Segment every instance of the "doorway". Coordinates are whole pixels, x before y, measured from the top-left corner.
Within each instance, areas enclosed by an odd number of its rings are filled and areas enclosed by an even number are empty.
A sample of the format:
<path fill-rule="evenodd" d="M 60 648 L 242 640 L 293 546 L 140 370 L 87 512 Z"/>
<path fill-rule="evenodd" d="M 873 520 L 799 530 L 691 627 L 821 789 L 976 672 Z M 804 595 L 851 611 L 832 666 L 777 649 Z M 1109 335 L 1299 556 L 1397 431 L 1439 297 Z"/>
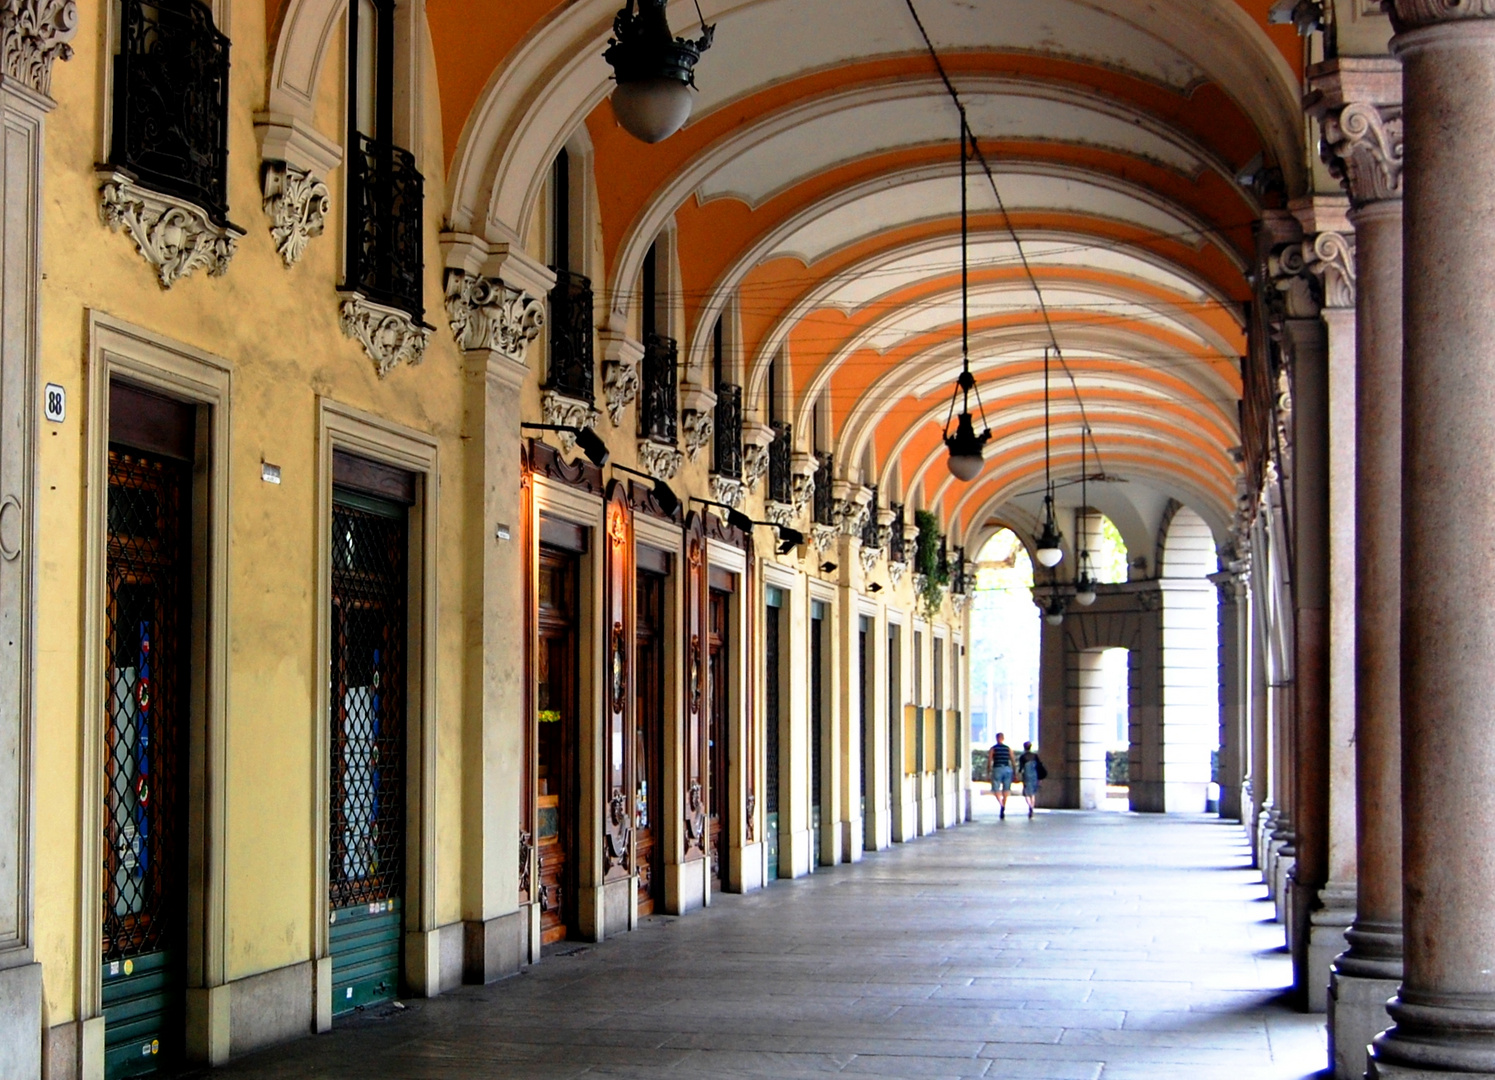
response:
<path fill-rule="evenodd" d="M 399 996 L 405 899 L 408 594 L 408 509 L 414 500 L 414 478 L 408 473 L 339 454 L 334 457 L 331 545 L 331 649 L 329 906 L 334 1016 Z M 402 492 L 397 499 L 370 492 Z"/>
<path fill-rule="evenodd" d="M 766 880 L 771 882 L 779 877 L 780 777 L 781 707 L 781 664 L 784 592 L 778 588 L 768 587 L 766 591 L 765 625 L 765 694 L 764 717 L 765 765 L 765 819 L 767 854 Z"/>
<path fill-rule="evenodd" d="M 579 552 L 544 543 L 540 544 L 537 601 L 536 698 L 536 843 L 542 946 L 565 939 L 576 927 L 579 775 L 577 754 L 579 735 Z"/>
<path fill-rule="evenodd" d="M 635 660 L 636 684 L 635 737 L 635 860 L 638 915 L 653 914 L 664 878 L 662 863 L 664 848 L 662 841 L 663 809 L 665 701 L 665 603 L 666 575 L 642 570 L 636 574 Z"/>
<path fill-rule="evenodd" d="M 708 674 L 710 682 L 710 705 L 708 739 L 708 781 L 709 831 L 712 890 L 721 891 L 723 879 L 727 876 L 724 823 L 726 819 L 730 787 L 729 777 L 730 699 L 729 630 L 730 592 L 713 588 L 709 594 L 708 633 Z"/>
<path fill-rule="evenodd" d="M 198 408 L 116 383 L 110 386 L 110 436 L 108 462 L 105 640 L 107 651 L 103 793 L 102 999 L 105 1027 L 105 1073 L 108 1078 L 143 1076 L 180 1063 L 183 1051 L 192 685 L 192 592 L 197 569 L 193 537 L 193 469 L 196 457 Z"/>
<path fill-rule="evenodd" d="M 869 736 L 870 730 L 869 719 L 873 703 L 872 689 L 869 678 L 869 637 L 872 621 L 866 616 L 859 616 L 858 652 L 860 697 L 859 708 L 860 737 L 859 744 L 860 763 L 859 776 L 861 818 L 863 825 L 863 850 L 877 850 L 876 824 L 868 812 L 868 781 L 872 748 Z"/>
<path fill-rule="evenodd" d="M 810 650 L 810 666 L 811 834 L 811 851 L 819 853 L 822 846 L 821 832 L 824 776 L 823 769 L 825 726 L 825 698 L 826 681 L 824 672 L 826 624 L 829 606 L 821 601 L 811 601 Z M 810 860 L 812 869 L 824 860 L 817 855 Z"/>

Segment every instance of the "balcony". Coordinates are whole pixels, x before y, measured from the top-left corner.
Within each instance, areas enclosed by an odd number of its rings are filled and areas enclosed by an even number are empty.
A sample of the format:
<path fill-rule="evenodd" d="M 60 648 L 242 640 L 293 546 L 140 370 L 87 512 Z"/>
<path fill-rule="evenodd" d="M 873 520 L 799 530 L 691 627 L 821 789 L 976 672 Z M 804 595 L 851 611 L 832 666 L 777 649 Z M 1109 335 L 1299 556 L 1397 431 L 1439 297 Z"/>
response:
<path fill-rule="evenodd" d="M 359 134 L 356 152 L 350 156 L 348 241 L 346 290 L 361 293 L 366 299 L 408 313 L 418 324 L 423 318 L 423 181 L 411 152 Z"/>

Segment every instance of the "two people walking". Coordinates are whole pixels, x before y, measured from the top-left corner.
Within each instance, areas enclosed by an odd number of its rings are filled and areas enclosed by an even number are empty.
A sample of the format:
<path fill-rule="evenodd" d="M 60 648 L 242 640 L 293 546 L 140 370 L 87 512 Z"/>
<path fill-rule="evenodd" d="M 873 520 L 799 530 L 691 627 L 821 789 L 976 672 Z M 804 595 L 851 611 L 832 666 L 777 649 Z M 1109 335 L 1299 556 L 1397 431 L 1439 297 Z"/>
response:
<path fill-rule="evenodd" d="M 1022 754 L 1014 758 L 1011 748 L 1005 742 L 1005 734 L 999 732 L 996 736 L 996 742 L 987 753 L 993 793 L 997 795 L 1000 805 L 1000 819 L 1005 819 L 1006 809 L 1015 770 L 1023 785 L 1023 795 L 1028 805 L 1028 817 L 1033 818 L 1040 784 L 1047 772 L 1037 753 L 1033 751 L 1031 741 L 1024 741 Z"/>

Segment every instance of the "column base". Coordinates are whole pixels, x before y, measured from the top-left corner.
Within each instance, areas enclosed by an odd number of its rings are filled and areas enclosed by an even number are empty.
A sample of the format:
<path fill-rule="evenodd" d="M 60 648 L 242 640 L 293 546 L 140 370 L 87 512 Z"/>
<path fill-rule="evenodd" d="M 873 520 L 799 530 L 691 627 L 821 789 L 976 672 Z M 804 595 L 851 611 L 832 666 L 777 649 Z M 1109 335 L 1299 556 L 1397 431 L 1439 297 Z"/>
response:
<path fill-rule="evenodd" d="M 26 963 L 0 971 L 0 1076 L 40 1077 L 42 1068 L 42 966 L 38 963 Z"/>
<path fill-rule="evenodd" d="M 527 911 L 518 911 L 487 920 L 468 920 L 464 924 L 463 982 L 470 984 L 488 984 L 516 974 L 528 960 L 529 942 Z"/>
<path fill-rule="evenodd" d="M 1329 1059 L 1335 1080 L 1364 1080 L 1369 1062 L 1369 1052 L 1371 1041 L 1391 1024 L 1386 1004 L 1396 993 L 1400 980 L 1396 978 L 1376 978 L 1351 975 L 1335 969 L 1331 974 L 1328 1004 Z"/>
<path fill-rule="evenodd" d="M 1395 1025 L 1373 1039 L 1368 1077 L 1374 1080 L 1408 1080 L 1439 1077 L 1454 1073 L 1467 1079 L 1495 1080 L 1495 999 L 1488 995 L 1419 995 L 1419 999 L 1409 1000 L 1404 990 L 1386 1007 Z"/>
<path fill-rule="evenodd" d="M 1314 1013 L 1326 1012 L 1329 1005 L 1329 991 L 1332 967 L 1336 958 L 1345 951 L 1347 944 L 1345 935 L 1356 916 L 1355 886 L 1329 882 L 1320 893 L 1319 899 L 1323 906 L 1311 912 L 1307 925 L 1305 998 L 1307 1010 Z"/>

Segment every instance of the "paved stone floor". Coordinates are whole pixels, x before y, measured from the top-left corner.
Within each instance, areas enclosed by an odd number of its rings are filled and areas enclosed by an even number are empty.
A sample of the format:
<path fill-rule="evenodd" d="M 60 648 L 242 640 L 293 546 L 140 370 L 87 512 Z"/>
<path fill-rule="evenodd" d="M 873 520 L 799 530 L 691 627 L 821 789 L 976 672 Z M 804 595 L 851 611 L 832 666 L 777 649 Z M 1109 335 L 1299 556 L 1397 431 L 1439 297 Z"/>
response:
<path fill-rule="evenodd" d="M 649 918 L 639 931 L 595 946 L 567 946 L 515 979 L 353 1019 L 330 1033 L 262 1053 L 212 1075 L 216 1078 L 328 1078 L 803 1077 L 835 1073 L 911 1078 L 976 1077 L 1131 1080 L 1297 1080 L 1314 1074 L 1326 1060 L 1323 1018 L 1296 1014 L 1281 1001 L 1291 968 L 1239 826 L 1212 819 L 1058 812 L 998 822 L 984 804 L 977 822 L 752 895 L 719 897 L 709 910 L 683 918 Z"/>

